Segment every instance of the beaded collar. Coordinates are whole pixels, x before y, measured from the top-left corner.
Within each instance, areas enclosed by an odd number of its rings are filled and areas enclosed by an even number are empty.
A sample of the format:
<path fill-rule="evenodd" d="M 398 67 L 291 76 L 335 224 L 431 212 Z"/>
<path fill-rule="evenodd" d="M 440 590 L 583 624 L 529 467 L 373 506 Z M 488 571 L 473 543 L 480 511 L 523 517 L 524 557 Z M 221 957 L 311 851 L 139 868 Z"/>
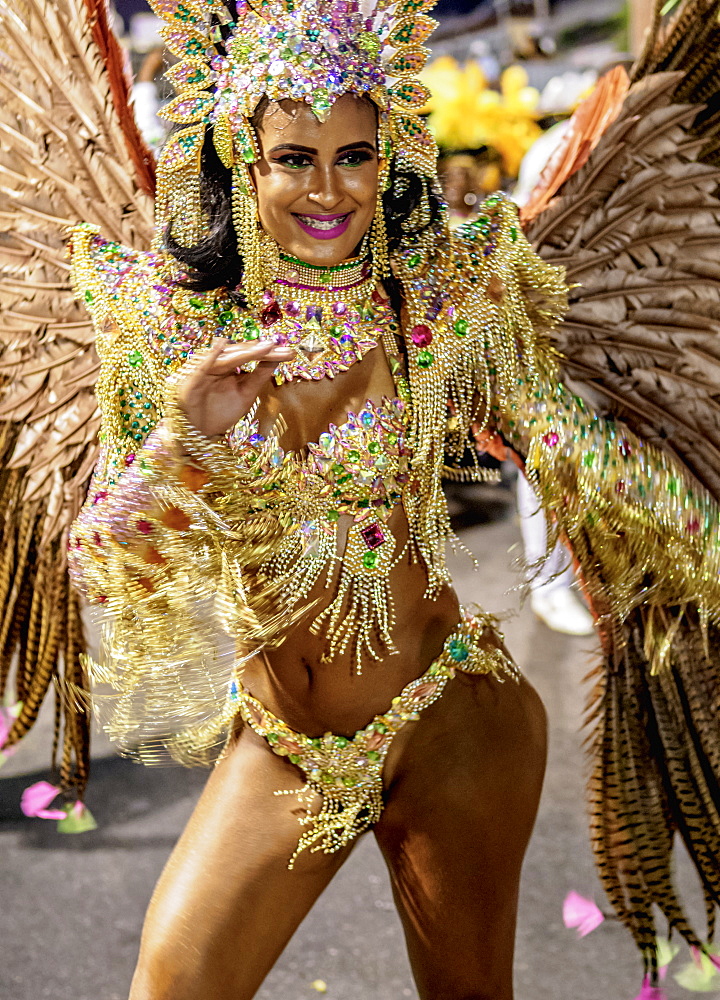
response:
<path fill-rule="evenodd" d="M 333 377 L 349 368 L 377 345 L 385 329 L 398 324 L 389 303 L 377 290 L 369 260 L 353 259 L 329 268 L 304 263 L 286 254 L 281 254 L 277 278 L 264 294 L 262 307 L 256 319 L 248 314 L 243 317 L 241 327 L 233 333 L 235 339 L 250 340 L 270 336 L 279 344 L 288 344 L 298 349 L 295 358 L 277 367 L 274 377 L 278 386 L 295 379 L 316 380 Z"/>

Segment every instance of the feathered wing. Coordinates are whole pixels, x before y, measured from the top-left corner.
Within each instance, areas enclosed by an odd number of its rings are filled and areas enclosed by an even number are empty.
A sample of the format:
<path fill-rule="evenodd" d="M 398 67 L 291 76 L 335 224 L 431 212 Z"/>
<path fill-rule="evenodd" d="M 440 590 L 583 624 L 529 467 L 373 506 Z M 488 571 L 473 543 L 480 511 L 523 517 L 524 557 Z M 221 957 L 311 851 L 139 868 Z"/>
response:
<path fill-rule="evenodd" d="M 147 247 L 152 237 L 153 203 L 135 179 L 144 152 L 131 157 L 132 129 L 120 125 L 98 40 L 107 26 L 102 7 L 81 0 L 0 0 L 0 609 L 0 691 L 22 703 L 5 745 L 15 744 L 32 725 L 49 686 L 62 670 L 69 683 L 83 685 L 80 657 L 84 643 L 78 600 L 68 581 L 65 554 L 69 526 L 81 506 L 96 458 L 99 420 L 93 389 L 98 369 L 92 326 L 83 305 L 73 300 L 66 245 L 68 227 L 82 221 L 101 224 L 105 232 L 128 246 Z M 82 792 L 87 772 L 87 718 L 57 699 L 56 750 L 62 737 L 61 782 Z M 106 46 L 119 66 L 117 43 L 106 34 Z M 142 183 L 146 192 L 153 184 L 149 160 Z"/>
<path fill-rule="evenodd" d="M 708 500 L 705 518 L 681 514 L 695 509 L 704 487 L 715 502 L 720 500 L 720 88 L 720 1 L 683 0 L 669 25 L 656 18 L 654 33 L 633 72 L 627 97 L 584 165 L 566 181 L 548 207 L 525 230 L 545 261 L 566 266 L 571 309 L 555 334 L 565 373 L 578 393 L 672 458 L 679 477 L 664 476 L 662 493 L 648 460 L 643 496 L 657 487 L 654 516 L 680 516 L 680 529 L 696 540 L 686 550 L 714 566 L 707 549 L 716 535 L 717 507 Z M 577 525 L 571 540 L 599 615 L 604 661 L 597 671 L 591 716 L 593 765 L 590 789 L 594 848 L 603 884 L 619 917 L 630 927 L 651 968 L 654 962 L 654 906 L 694 945 L 698 942 L 672 889 L 671 858 L 674 833 L 680 833 L 702 879 L 711 933 L 714 907 L 720 902 L 720 716 L 720 629 L 709 595 L 718 582 L 708 576 L 681 604 L 665 606 L 656 600 L 658 586 L 681 577 L 689 563 L 677 560 L 681 547 L 667 535 L 667 558 L 646 581 L 647 601 L 641 599 L 643 580 L 620 619 L 603 605 L 605 594 L 623 584 L 605 564 L 601 573 L 587 536 L 599 537 L 599 527 Z M 597 499 L 597 517 L 606 531 L 630 538 L 631 530 Z M 608 481 L 622 461 L 610 432 L 604 447 Z"/>

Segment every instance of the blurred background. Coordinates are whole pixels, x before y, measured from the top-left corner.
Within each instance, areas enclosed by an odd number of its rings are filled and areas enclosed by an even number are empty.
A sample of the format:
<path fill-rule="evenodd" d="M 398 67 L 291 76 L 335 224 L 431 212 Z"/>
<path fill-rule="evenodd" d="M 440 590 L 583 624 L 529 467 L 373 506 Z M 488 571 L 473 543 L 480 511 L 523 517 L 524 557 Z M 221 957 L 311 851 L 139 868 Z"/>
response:
<path fill-rule="evenodd" d="M 509 648 L 545 701 L 550 716 L 550 762 L 542 806 L 525 867 L 521 899 L 516 971 L 517 1000 L 640 1000 L 641 965 L 627 933 L 611 920 L 582 940 L 563 926 L 563 899 L 574 890 L 607 908 L 593 869 L 584 804 L 583 716 L 587 685 L 583 679 L 593 665 L 596 647 L 590 619 L 562 550 L 555 553 L 548 569 L 524 586 L 520 563 L 532 563 L 544 549 L 545 527 L 529 489 L 516 483 L 515 470 L 484 459 L 498 474 L 498 484 L 446 483 L 455 528 L 477 562 L 455 555 L 450 563 L 462 600 L 502 614 Z M 50 776 L 47 769 L 53 721 L 50 710 L 0 772 L 0 934 L 4 948 L 0 971 L 0 1000 L 126 1000 L 144 912 L 157 877 L 202 788 L 207 774 L 178 768 L 145 768 L 117 757 L 100 733 L 94 743 L 94 769 L 87 800 L 99 828 L 69 836 L 58 831 L 54 822 L 25 818 L 18 807 L 22 789 Z M 612 66 L 631 63 L 652 16 L 652 0 L 493 0 L 440 0 L 434 13 L 441 24 L 431 40 L 432 57 L 424 76 L 434 95 L 427 110 L 441 149 L 441 175 L 454 226 L 475 217 L 487 193 L 501 187 L 521 202 L 527 198 L 579 101 L 591 93 L 599 77 Z M 305 1000 L 322 995 L 331 1000 L 417 1000 L 386 873 L 371 836 L 365 837 L 297 934 L 259 994 L 260 1000 Z M 163 143 L 163 124 L 155 112 L 171 92 L 162 77 L 165 61 L 155 19 L 144 0 L 116 0 L 114 27 L 125 46 L 135 79 L 134 97 L 138 122 L 152 147 Z M 666 984 L 668 1000 L 687 998 L 686 953 L 672 962 Z M 694 918 L 701 923 L 701 908 L 690 870 L 680 856 L 678 877 Z M 720 997 L 720 991 L 709 983 L 705 994 Z"/>

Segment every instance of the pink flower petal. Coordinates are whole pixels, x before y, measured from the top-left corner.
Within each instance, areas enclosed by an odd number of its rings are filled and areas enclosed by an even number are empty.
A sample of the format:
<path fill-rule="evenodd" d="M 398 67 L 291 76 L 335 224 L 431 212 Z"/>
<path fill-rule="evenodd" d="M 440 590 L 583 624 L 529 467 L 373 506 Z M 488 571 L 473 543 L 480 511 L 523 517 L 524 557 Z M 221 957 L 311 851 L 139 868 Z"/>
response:
<path fill-rule="evenodd" d="M 582 896 L 572 890 L 566 897 L 563 904 L 563 920 L 566 927 L 571 928 L 577 928 L 578 937 L 584 937 L 598 927 L 605 919 L 601 911 L 593 901 Z"/>
<path fill-rule="evenodd" d="M 65 812 L 57 809 L 53 810 L 46 808 L 60 792 L 60 788 L 44 781 L 40 781 L 26 788 L 22 794 L 20 804 L 22 812 L 27 816 L 48 819 L 61 819 L 65 817 Z"/>
<path fill-rule="evenodd" d="M 641 991 L 633 1000 L 667 1000 L 667 994 L 662 988 L 652 986 L 650 976 L 646 975 L 643 980 Z"/>

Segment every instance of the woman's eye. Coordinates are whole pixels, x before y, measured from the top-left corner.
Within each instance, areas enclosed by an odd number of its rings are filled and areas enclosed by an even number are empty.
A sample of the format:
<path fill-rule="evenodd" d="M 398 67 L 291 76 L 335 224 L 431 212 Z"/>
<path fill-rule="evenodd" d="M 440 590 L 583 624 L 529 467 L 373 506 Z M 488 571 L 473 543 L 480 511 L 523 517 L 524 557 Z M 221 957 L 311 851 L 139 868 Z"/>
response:
<path fill-rule="evenodd" d="M 295 169 L 307 166 L 310 162 L 309 158 L 304 154 L 296 153 L 290 153 L 278 158 L 276 162 Z"/>
<path fill-rule="evenodd" d="M 343 165 L 354 166 L 359 165 L 370 160 L 372 158 L 373 154 L 368 151 L 358 150 L 354 151 L 349 151 L 342 155 L 342 156 L 338 162 Z"/>

